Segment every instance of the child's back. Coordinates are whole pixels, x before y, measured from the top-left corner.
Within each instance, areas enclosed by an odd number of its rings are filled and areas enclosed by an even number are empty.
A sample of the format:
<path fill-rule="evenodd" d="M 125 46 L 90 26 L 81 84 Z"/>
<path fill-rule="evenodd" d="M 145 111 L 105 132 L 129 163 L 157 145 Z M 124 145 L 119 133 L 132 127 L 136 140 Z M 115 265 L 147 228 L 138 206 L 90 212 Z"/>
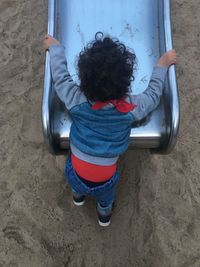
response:
<path fill-rule="evenodd" d="M 145 117 L 158 106 L 163 89 L 167 68 L 172 64 L 176 64 L 176 55 L 175 51 L 171 51 L 162 56 L 154 68 L 150 82 L 145 92 L 136 96 L 129 93 L 130 85 L 133 71 L 135 67 L 135 55 L 131 52 L 122 44 L 100 34 L 96 34 L 95 41 L 88 45 L 79 55 L 78 67 L 80 82 L 80 86 L 76 85 L 69 74 L 63 48 L 58 41 L 47 35 L 44 43 L 45 49 L 49 49 L 51 58 L 51 68 L 55 89 L 59 97 L 70 113 L 72 118 L 72 124 L 70 132 L 70 146 L 72 154 L 69 158 L 66 165 L 66 174 L 68 181 L 72 188 L 74 203 L 77 205 L 82 205 L 86 195 L 94 196 L 97 200 L 97 208 L 100 225 L 105 226 L 109 224 L 115 196 L 115 187 L 119 177 L 119 173 L 117 170 L 117 161 L 119 156 L 127 150 L 132 123 Z"/>

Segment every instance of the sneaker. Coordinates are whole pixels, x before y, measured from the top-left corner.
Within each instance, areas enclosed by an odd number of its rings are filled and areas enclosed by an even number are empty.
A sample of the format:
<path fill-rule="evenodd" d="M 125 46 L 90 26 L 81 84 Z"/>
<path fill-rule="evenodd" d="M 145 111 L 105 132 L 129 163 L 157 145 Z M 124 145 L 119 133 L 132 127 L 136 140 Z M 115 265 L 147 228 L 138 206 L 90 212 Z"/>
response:
<path fill-rule="evenodd" d="M 111 220 L 110 220 L 112 215 L 112 211 L 114 206 L 114 204 L 112 204 L 112 207 L 103 207 L 98 203 L 97 202 L 97 207 L 98 221 L 99 225 L 103 227 L 106 227 L 110 225 Z"/>
<path fill-rule="evenodd" d="M 74 205 L 79 206 L 80 206 L 84 205 L 85 201 L 85 196 L 80 195 L 82 196 L 77 196 L 73 195 L 73 201 Z"/>

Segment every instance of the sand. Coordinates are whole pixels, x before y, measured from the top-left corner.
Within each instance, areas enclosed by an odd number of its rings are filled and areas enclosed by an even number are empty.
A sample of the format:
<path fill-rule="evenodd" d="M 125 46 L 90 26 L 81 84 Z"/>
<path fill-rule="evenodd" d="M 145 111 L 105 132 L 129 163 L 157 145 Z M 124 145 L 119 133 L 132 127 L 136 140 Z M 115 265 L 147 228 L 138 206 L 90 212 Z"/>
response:
<path fill-rule="evenodd" d="M 43 141 L 41 126 L 40 112 L 43 82 L 44 56 L 40 50 L 42 46 L 42 38 L 46 31 L 47 19 L 47 0 L 12 1 L 8 0 L 0 0 L 0 41 L 1 45 L 0 62 L 0 155 L 1 159 L 0 176 L 0 266 L 5 267 L 58 267 L 62 266 L 87 267 L 99 266 L 110 267 L 127 266 L 144 267 L 200 267 L 200 135 L 199 131 L 200 123 L 200 53 L 199 49 L 200 41 L 200 2 L 196 0 L 172 0 L 172 24 L 174 36 L 174 45 L 179 55 L 179 65 L 176 70 L 180 91 L 182 114 L 180 132 L 177 144 L 172 154 L 166 156 L 152 155 L 147 151 L 129 151 L 120 159 L 120 167 L 122 175 L 117 191 L 117 200 L 111 226 L 105 230 L 98 226 L 93 200 L 88 200 L 86 206 L 75 209 L 71 201 L 70 188 L 66 185 L 63 172 L 64 156 L 56 157 L 49 154 Z"/>

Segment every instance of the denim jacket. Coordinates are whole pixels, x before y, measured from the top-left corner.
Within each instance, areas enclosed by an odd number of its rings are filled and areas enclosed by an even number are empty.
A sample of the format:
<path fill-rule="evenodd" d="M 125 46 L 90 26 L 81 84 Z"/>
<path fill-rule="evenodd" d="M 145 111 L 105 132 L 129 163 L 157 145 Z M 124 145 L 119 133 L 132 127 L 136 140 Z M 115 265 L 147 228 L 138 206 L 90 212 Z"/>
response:
<path fill-rule="evenodd" d="M 167 68 L 159 66 L 155 66 L 147 89 L 143 93 L 136 95 L 126 95 L 126 101 L 136 105 L 135 109 L 127 113 L 120 113 L 111 103 L 99 110 L 94 110 L 91 108 L 92 104 L 85 96 L 76 83 L 72 79 L 68 71 L 66 57 L 65 59 L 64 47 L 61 45 L 54 45 L 49 48 L 50 55 L 51 69 L 55 89 L 60 100 L 64 103 L 72 118 L 72 123 L 70 131 L 70 146 L 72 151 L 78 158 L 94 164 L 103 165 L 111 165 L 115 163 L 120 155 L 127 150 L 129 144 L 129 140 L 132 122 L 143 119 L 145 117 L 158 106 L 163 91 Z"/>

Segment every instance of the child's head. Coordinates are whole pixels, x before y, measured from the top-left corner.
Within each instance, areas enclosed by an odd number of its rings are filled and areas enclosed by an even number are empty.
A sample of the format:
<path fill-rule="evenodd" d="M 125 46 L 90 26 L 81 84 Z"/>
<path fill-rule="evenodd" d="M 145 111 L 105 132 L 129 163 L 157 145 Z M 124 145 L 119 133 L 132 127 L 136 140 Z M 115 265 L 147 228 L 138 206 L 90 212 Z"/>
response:
<path fill-rule="evenodd" d="M 102 33 L 96 33 L 94 41 L 87 45 L 87 47 L 80 53 L 78 61 L 78 70 L 80 82 L 80 88 L 84 93 L 88 100 L 97 101 L 105 101 L 113 99 L 119 99 L 125 96 L 129 89 L 133 72 L 135 65 L 136 58 L 135 54 L 127 49 L 124 44 L 120 43 L 118 40 L 114 40 L 109 37 L 104 37 Z"/>

